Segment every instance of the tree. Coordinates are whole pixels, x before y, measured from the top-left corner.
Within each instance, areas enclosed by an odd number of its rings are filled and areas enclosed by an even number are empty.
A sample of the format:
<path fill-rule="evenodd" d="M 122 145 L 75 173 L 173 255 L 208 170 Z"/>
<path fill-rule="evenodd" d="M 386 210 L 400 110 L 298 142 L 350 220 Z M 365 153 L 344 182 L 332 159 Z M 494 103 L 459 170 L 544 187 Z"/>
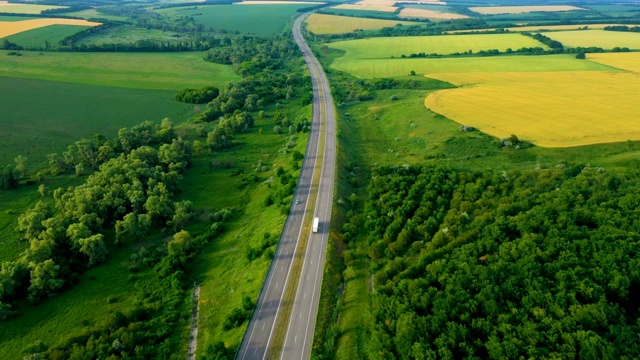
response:
<path fill-rule="evenodd" d="M 6 165 L 0 174 L 0 188 L 5 189 L 11 189 L 17 187 L 18 183 L 18 179 L 16 177 L 14 173 L 14 169 L 15 168 L 10 165 Z"/>
<path fill-rule="evenodd" d="M 586 57 L 585 52 L 578 52 L 575 57 L 577 59 L 586 59 Z"/>
<path fill-rule="evenodd" d="M 166 225 L 173 227 L 174 231 L 182 230 L 191 220 L 195 216 L 192 210 L 193 206 L 192 202 L 185 200 L 186 201 L 176 202 L 174 206 L 174 214 L 171 220 Z"/>
<path fill-rule="evenodd" d="M 60 266 L 56 265 L 54 261 L 49 259 L 39 263 L 29 263 L 30 273 L 30 285 L 28 289 L 30 302 L 35 302 L 47 296 L 52 296 L 65 284 L 63 279 L 58 278 L 59 274 Z"/>
<path fill-rule="evenodd" d="M 19 178 L 23 178 L 27 176 L 28 172 L 28 159 L 22 155 L 18 155 L 14 160 L 16 164 L 15 170 L 16 174 Z"/>
<path fill-rule="evenodd" d="M 89 256 L 89 261 L 88 266 L 91 267 L 106 261 L 108 253 L 108 251 L 104 243 L 103 236 L 102 234 L 96 234 L 80 240 L 78 242 L 80 245 L 80 252 L 88 256 Z"/>

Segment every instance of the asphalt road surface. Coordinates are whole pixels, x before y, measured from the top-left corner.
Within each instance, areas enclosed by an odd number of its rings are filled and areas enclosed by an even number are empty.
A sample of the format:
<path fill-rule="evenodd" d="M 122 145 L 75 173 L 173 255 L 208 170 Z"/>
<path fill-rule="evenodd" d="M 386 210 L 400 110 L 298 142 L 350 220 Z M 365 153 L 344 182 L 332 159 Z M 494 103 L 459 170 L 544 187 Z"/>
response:
<path fill-rule="evenodd" d="M 272 346 L 272 338 L 283 301 L 284 292 L 290 277 L 294 256 L 299 240 L 302 235 L 303 224 L 312 222 L 312 218 L 305 217 L 305 208 L 314 202 L 308 200 L 313 186 L 318 188 L 313 216 L 320 219 L 318 232 L 307 234 L 309 238 L 292 311 L 287 328 L 281 355 L 282 359 L 309 359 L 315 325 L 324 265 L 333 197 L 335 165 L 335 116 L 333 103 L 327 78 L 321 66 L 302 37 L 300 30 L 301 22 L 310 14 L 308 13 L 297 18 L 293 27 L 293 35 L 302 52 L 311 76 L 313 88 L 313 114 L 312 125 L 305 158 L 294 197 L 300 201 L 299 205 L 294 202 L 287 218 L 281 238 L 259 297 L 255 310 L 236 357 L 240 360 L 257 359 L 266 359 Z M 325 133 L 323 154 L 319 154 L 319 138 L 323 126 Z M 318 184 L 313 184 L 314 174 L 317 165 L 321 172 Z"/>

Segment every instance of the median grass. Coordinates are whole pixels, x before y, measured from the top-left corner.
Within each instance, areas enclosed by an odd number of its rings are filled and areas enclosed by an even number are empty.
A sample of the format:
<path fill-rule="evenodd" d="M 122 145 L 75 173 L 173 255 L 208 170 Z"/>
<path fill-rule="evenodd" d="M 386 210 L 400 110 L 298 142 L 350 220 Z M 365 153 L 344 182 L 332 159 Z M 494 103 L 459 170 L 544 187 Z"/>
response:
<path fill-rule="evenodd" d="M 336 42 L 328 45 L 332 48 L 345 51 L 345 57 L 352 59 L 375 59 L 397 57 L 404 55 L 408 56 L 413 53 L 439 54 L 443 55 L 466 52 L 470 50 L 474 52 L 496 49 L 504 52 L 507 48 L 516 49 L 524 47 L 541 47 L 546 48 L 546 46 L 531 38 L 518 34 L 478 34 L 476 35 L 454 35 L 432 36 L 390 37 L 360 39 Z"/>
<path fill-rule="evenodd" d="M 191 17 L 195 20 L 196 24 L 202 24 L 205 29 L 216 31 L 223 30 L 262 35 L 280 33 L 284 31 L 286 26 L 297 13 L 298 9 L 310 6 L 306 4 L 277 4 L 253 5 L 210 5 L 182 7 L 155 10 L 163 15 L 176 19 L 185 16 Z"/>
<path fill-rule="evenodd" d="M 174 53 L 108 53 L 22 52 L 22 56 L 6 56 L 7 51 L 0 51 L 0 56 L 3 60 L 0 64 L 0 76 L 5 76 L 78 83 L 94 85 L 148 89 L 179 90 L 186 87 L 197 88 L 210 85 L 221 87 L 230 81 L 239 80 L 238 76 L 234 74 L 231 66 L 211 63 L 203 60 L 204 52 Z"/>
<path fill-rule="evenodd" d="M 457 57 L 434 59 L 420 58 L 396 59 L 354 59 L 346 56 L 338 58 L 331 64 L 331 68 L 348 73 L 359 78 L 373 78 L 407 76 L 412 71 L 421 75 L 426 75 L 442 73 L 491 72 L 538 72 L 561 71 L 600 71 L 617 70 L 612 67 L 603 64 L 575 59 L 573 55 L 547 55 L 545 56 L 505 56 L 483 57 Z"/>
<path fill-rule="evenodd" d="M 599 47 L 605 49 L 611 49 L 615 47 L 626 47 L 633 50 L 640 49 L 640 33 L 630 32 L 611 31 L 601 30 L 577 30 L 573 31 L 563 31 L 548 33 L 544 34 L 552 39 L 560 42 L 566 47 Z"/>
<path fill-rule="evenodd" d="M 390 20 L 370 19 L 321 14 L 313 14 L 306 19 L 307 25 L 307 30 L 316 34 L 339 34 L 352 32 L 356 30 L 373 30 L 400 25 L 404 26 L 421 25 L 419 22 L 414 22 Z"/>

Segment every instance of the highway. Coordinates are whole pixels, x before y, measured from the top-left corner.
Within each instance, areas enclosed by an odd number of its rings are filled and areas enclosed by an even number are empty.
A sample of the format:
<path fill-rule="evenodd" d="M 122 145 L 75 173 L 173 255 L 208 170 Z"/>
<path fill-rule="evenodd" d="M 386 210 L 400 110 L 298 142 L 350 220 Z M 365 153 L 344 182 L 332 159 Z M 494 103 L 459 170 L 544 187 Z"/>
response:
<path fill-rule="evenodd" d="M 299 204 L 294 203 L 287 218 L 276 252 L 264 283 L 254 312 L 235 359 L 245 360 L 252 359 L 266 359 L 272 349 L 281 345 L 272 343 L 274 333 L 278 331 L 276 327 L 278 316 L 282 316 L 283 297 L 290 278 L 295 253 L 301 238 L 309 237 L 290 318 L 287 324 L 286 335 L 282 346 L 281 359 L 309 359 L 316 319 L 322 280 L 333 198 L 336 150 L 335 113 L 329 85 L 325 73 L 303 38 L 300 31 L 301 23 L 310 14 L 308 13 L 297 18 L 293 26 L 294 39 L 302 51 L 312 79 L 313 99 L 313 119 L 306 153 L 294 197 L 300 200 Z M 320 225 L 317 233 L 312 233 L 310 224 L 314 216 L 320 218 Z M 313 190 L 317 190 L 315 202 L 310 199 Z M 315 203 L 312 215 L 306 210 Z M 305 228 L 309 233 L 302 233 Z M 324 138 L 319 138 L 324 132 Z"/>

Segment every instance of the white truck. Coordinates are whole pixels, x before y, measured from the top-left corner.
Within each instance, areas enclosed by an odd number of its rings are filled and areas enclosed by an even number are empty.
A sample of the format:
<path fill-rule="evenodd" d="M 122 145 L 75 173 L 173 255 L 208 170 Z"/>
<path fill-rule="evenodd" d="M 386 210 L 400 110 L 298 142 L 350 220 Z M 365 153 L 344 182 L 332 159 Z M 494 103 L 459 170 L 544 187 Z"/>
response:
<path fill-rule="evenodd" d="M 312 229 L 313 233 L 317 233 L 318 231 L 319 223 L 319 219 L 318 217 L 314 217 L 313 221 L 313 225 Z"/>

